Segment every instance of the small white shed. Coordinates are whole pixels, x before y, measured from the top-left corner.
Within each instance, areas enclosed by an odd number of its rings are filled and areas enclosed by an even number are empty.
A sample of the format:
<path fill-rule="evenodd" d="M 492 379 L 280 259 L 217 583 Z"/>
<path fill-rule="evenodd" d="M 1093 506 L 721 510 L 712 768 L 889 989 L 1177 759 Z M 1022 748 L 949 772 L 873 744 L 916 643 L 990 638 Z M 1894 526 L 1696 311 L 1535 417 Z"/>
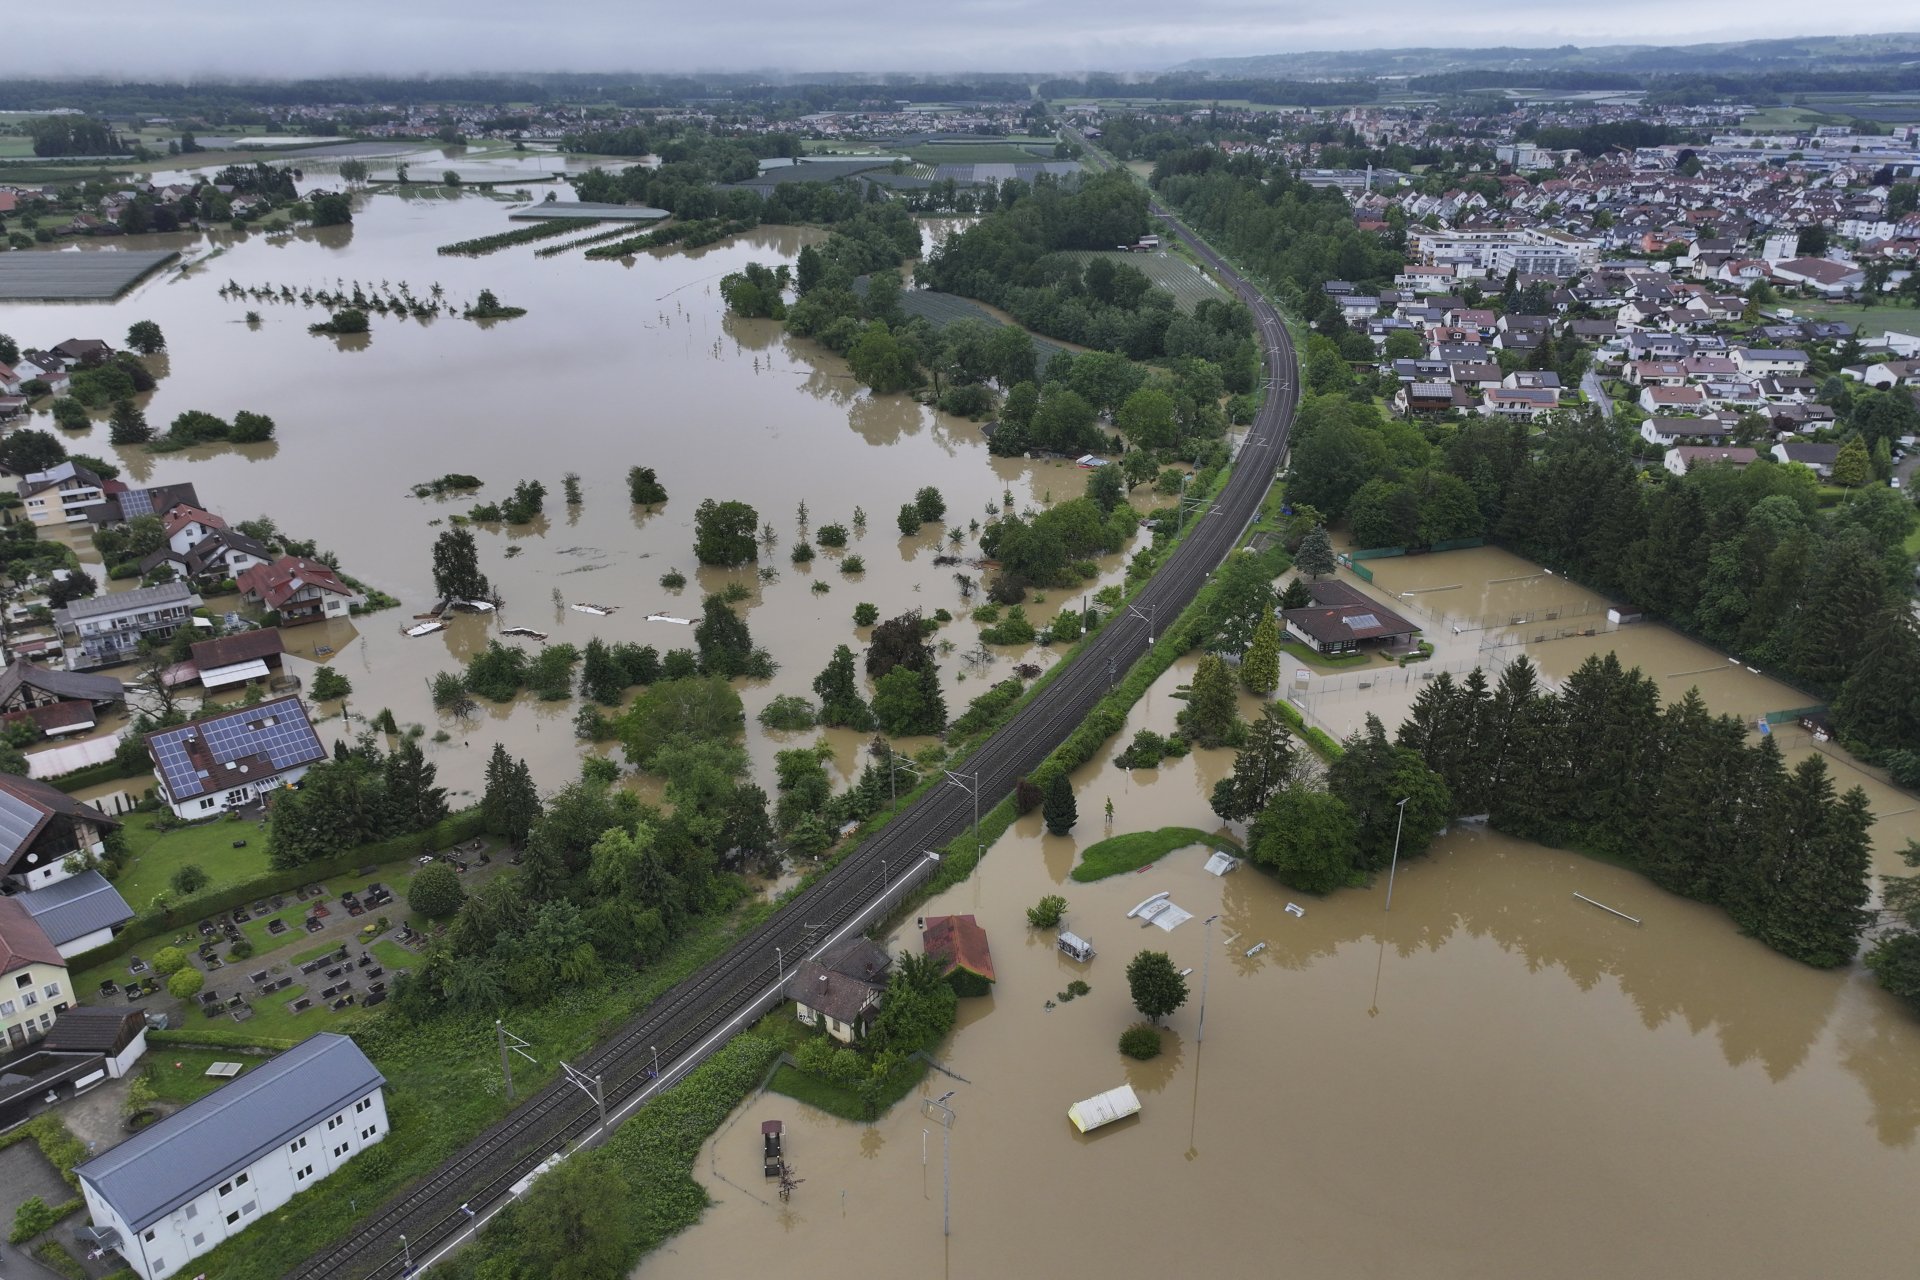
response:
<path fill-rule="evenodd" d="M 1069 1119 L 1079 1131 L 1085 1133 L 1136 1114 L 1141 1110 L 1141 1103 L 1130 1085 L 1123 1085 L 1073 1104 L 1068 1111 Z"/>

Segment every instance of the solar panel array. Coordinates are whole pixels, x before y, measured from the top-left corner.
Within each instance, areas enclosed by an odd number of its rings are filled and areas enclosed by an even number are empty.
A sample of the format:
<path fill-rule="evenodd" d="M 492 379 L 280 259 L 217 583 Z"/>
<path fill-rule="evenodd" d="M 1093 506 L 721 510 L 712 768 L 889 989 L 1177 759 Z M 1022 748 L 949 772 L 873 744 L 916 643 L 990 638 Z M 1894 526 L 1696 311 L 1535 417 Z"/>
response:
<path fill-rule="evenodd" d="M 1372 613 L 1361 613 L 1348 616 L 1342 619 L 1345 625 L 1351 629 L 1357 630 L 1378 628 L 1381 624 L 1378 618 Z"/>
<path fill-rule="evenodd" d="M 322 759 L 326 754 L 298 699 L 287 698 L 242 709 L 156 734 L 149 741 L 171 795 L 176 801 L 247 782 L 261 781 L 261 774 L 242 775 L 223 766 L 245 758 L 265 755 L 276 772 Z M 198 735 L 214 765 L 203 777 L 188 753 L 188 742 Z"/>
<path fill-rule="evenodd" d="M 120 494 L 119 503 L 123 517 L 130 519 L 135 517 L 155 514 L 152 495 L 153 491 L 149 489 L 133 489 Z"/>
<path fill-rule="evenodd" d="M 44 817 L 43 811 L 8 792 L 0 791 L 0 858 L 15 852 L 38 826 Z"/>

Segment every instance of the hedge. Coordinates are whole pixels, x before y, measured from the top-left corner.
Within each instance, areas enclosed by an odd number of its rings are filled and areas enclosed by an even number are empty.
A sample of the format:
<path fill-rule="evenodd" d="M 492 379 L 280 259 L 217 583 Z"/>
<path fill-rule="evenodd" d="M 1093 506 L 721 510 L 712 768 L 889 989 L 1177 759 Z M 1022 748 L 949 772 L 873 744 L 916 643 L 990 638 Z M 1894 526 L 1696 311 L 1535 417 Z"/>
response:
<path fill-rule="evenodd" d="M 213 916 L 265 897 L 352 872 L 364 866 L 394 863 L 423 852 L 439 851 L 482 834 L 481 812 L 476 808 L 453 814 L 430 830 L 399 836 L 286 870 L 275 870 L 254 880 L 179 902 L 163 913 L 149 909 L 134 918 L 111 942 L 69 959 L 68 970 L 78 972 L 116 958 L 137 943 L 174 932 L 190 921 Z"/>
<path fill-rule="evenodd" d="M 196 1047 L 219 1050 L 240 1050 L 255 1049 L 273 1052 L 283 1052 L 295 1047 L 296 1040 L 249 1035 L 244 1032 L 209 1028 L 205 1030 L 187 1028 L 176 1030 L 148 1030 L 147 1039 L 150 1045 L 169 1045 L 179 1048 Z"/>
<path fill-rule="evenodd" d="M 115 757 L 94 765 L 84 767 L 48 780 L 49 784 L 63 791 L 70 793 L 99 784 L 151 774 L 151 765 L 144 760 L 125 764 Z"/>

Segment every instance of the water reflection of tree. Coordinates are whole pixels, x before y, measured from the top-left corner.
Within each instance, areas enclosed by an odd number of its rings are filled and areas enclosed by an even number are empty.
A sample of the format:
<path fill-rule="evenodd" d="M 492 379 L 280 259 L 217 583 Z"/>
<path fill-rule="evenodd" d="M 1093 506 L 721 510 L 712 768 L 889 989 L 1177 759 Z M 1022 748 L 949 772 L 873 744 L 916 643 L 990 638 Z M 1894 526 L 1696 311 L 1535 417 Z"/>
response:
<path fill-rule="evenodd" d="M 1841 1034 L 1841 1063 L 1859 1079 L 1873 1107 L 1873 1119 L 1877 1134 L 1883 1145 L 1910 1147 L 1920 1126 L 1920 1054 L 1915 1053 L 1913 1016 L 1879 991 L 1869 994 L 1877 1005 L 1864 1032 Z"/>
<path fill-rule="evenodd" d="M 780 322 L 763 319 L 751 319 L 723 311 L 721 322 L 723 331 L 737 343 L 740 348 L 752 351 L 766 351 L 774 347 L 784 334 Z"/>
<path fill-rule="evenodd" d="M 870 395 L 854 401 L 849 408 L 849 426 L 869 444 L 878 446 L 898 443 L 904 437 L 918 436 L 925 423 L 922 406 L 906 395 Z"/>
<path fill-rule="evenodd" d="M 1157 1057 L 1144 1061 L 1126 1059 L 1124 1063 L 1128 1082 L 1137 1092 L 1158 1093 L 1165 1089 L 1178 1071 L 1185 1057 L 1183 1038 L 1173 1028 L 1163 1027 L 1161 1031 L 1161 1052 Z M 1190 1004 L 1197 1000 L 1197 988 L 1190 997 Z"/>
<path fill-rule="evenodd" d="M 1313 910 L 1315 900 L 1282 887 L 1251 865 L 1226 879 L 1223 887 L 1222 936 L 1238 934 L 1226 957 L 1235 971 L 1248 976 L 1269 965 L 1301 972 L 1345 946 L 1384 942 L 1403 960 L 1422 951 L 1437 952 L 1459 932 L 1486 939 L 1523 958 L 1530 972 L 1559 969 L 1582 991 L 1594 991 L 1609 978 L 1637 1007 L 1643 1024 L 1651 1031 L 1678 1015 L 1695 1032 L 1713 1029 L 1729 1066 L 1757 1060 L 1772 1080 L 1782 1081 L 1802 1064 L 1833 1010 L 1842 978 L 1786 961 L 1730 936 L 1710 940 L 1695 936 L 1652 937 L 1601 915 L 1561 909 L 1556 891 L 1515 890 L 1515 878 L 1499 874 L 1499 861 L 1519 857 L 1560 858 L 1572 869 L 1584 864 L 1567 856 L 1504 843 L 1469 856 L 1441 854 L 1422 865 L 1424 900 L 1446 904 L 1444 911 L 1399 906 L 1392 914 L 1344 911 L 1322 914 L 1309 929 L 1275 917 L 1288 896 Z M 1252 958 L 1244 952 L 1263 940 L 1268 948 Z M 1701 927 L 1726 928 L 1721 922 L 1701 920 Z"/>

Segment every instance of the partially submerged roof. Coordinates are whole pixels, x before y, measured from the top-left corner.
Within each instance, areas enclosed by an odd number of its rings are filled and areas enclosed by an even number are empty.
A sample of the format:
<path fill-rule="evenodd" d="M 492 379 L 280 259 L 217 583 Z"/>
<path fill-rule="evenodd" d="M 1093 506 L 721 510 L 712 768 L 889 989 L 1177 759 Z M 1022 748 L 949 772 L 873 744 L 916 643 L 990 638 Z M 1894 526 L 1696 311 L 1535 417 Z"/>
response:
<path fill-rule="evenodd" d="M 931 957 L 941 957 L 944 961 L 943 973 L 949 973 L 958 968 L 965 969 L 993 982 L 996 978 L 986 933 L 977 923 L 975 916 L 969 915 L 928 916 L 922 938 L 924 952 Z"/>
<path fill-rule="evenodd" d="M 174 802 L 248 783 L 265 780 L 287 770 L 320 761 L 327 756 L 298 697 L 291 696 L 225 711 L 147 735 L 147 747 Z"/>
<path fill-rule="evenodd" d="M 91 869 L 21 895 L 16 898 L 36 920 L 57 948 L 99 930 L 114 928 L 132 919 L 135 913 L 119 892 L 99 871 Z"/>
<path fill-rule="evenodd" d="M 76 1167 L 76 1171 L 134 1232 L 140 1231 L 227 1177 L 246 1168 L 266 1152 L 292 1139 L 385 1083 L 384 1077 L 350 1038 L 334 1033 L 320 1033 L 178 1112 L 141 1131 L 117 1147 Z"/>

